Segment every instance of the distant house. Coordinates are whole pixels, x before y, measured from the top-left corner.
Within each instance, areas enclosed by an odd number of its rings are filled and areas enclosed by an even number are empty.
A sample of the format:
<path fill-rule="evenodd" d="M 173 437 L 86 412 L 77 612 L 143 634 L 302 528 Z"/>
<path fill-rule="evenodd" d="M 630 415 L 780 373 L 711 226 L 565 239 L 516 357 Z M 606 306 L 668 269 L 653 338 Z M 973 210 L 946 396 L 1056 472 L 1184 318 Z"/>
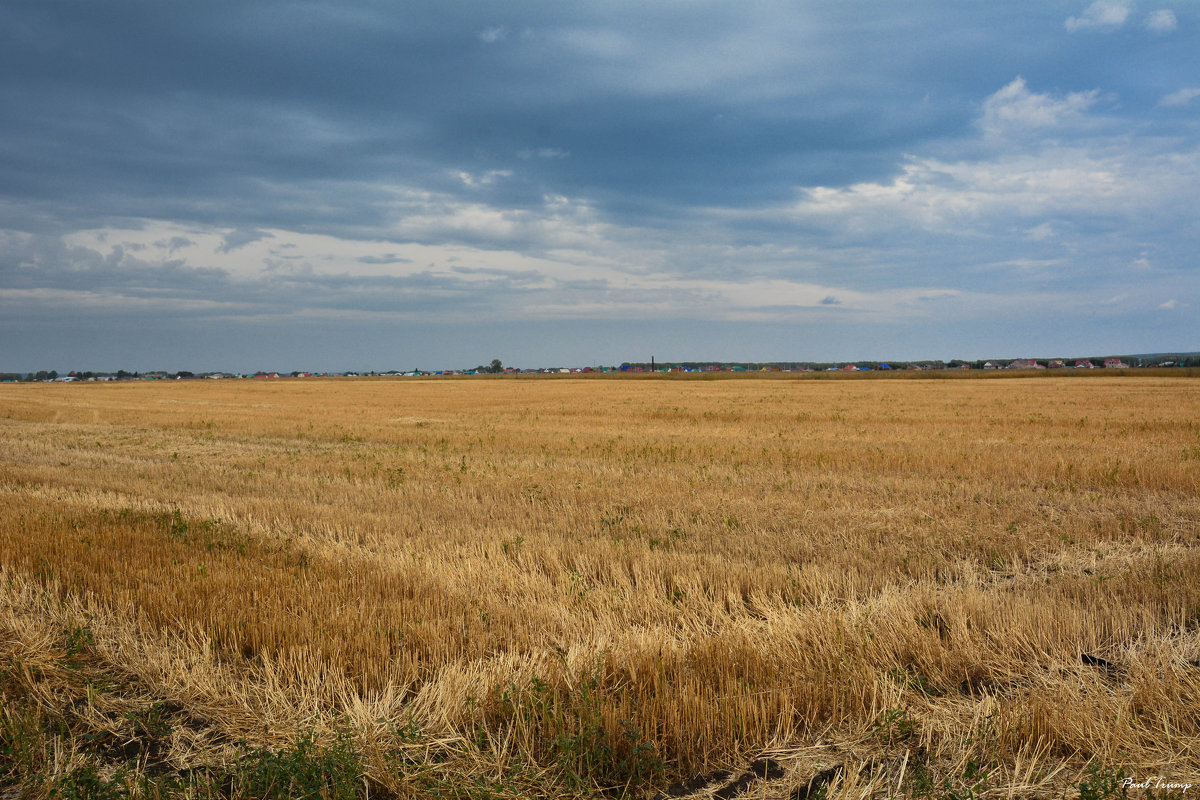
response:
<path fill-rule="evenodd" d="M 1084 359 L 1082 360 L 1077 360 L 1074 365 L 1074 368 L 1079 369 L 1094 369 L 1095 365 L 1089 360 Z"/>
<path fill-rule="evenodd" d="M 1064 361 L 1060 359 L 1053 359 L 1048 364 L 1048 368 L 1053 369 L 1062 369 L 1066 366 Z"/>
<path fill-rule="evenodd" d="M 996 363 L 991 361 L 984 362 L 983 369 L 986 370 L 996 370 L 1000 369 L 1000 365 Z"/>
<path fill-rule="evenodd" d="M 1031 359 L 1016 359 L 1008 364 L 1006 368 L 1009 369 L 1045 369 L 1045 366 L 1040 364 L 1035 360 Z"/>
<path fill-rule="evenodd" d="M 1124 369 L 1129 368 L 1130 365 L 1122 361 L 1118 358 L 1109 358 L 1104 361 L 1104 368 L 1113 369 Z"/>

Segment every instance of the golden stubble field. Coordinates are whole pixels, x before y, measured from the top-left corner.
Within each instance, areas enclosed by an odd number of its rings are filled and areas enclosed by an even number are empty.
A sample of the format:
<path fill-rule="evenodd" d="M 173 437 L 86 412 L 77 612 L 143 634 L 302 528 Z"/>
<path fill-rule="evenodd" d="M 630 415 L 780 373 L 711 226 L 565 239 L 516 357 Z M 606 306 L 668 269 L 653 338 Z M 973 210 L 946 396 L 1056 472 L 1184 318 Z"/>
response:
<path fill-rule="evenodd" d="M 725 797 L 1050 796 L 1158 775 L 1200 784 L 1200 382 L 1192 378 L 1089 377 L 1085 379 L 837 380 L 498 379 L 205 381 L 0 386 L 0 659 L 8 751 L 7 782 L 37 794 L 89 768 L 108 786 L 133 774 L 174 776 L 181 792 L 204 795 L 189 775 L 299 742 L 353 753 L 357 795 L 477 798 L 658 792 Z M 257 796 L 228 783 L 226 796 Z"/>

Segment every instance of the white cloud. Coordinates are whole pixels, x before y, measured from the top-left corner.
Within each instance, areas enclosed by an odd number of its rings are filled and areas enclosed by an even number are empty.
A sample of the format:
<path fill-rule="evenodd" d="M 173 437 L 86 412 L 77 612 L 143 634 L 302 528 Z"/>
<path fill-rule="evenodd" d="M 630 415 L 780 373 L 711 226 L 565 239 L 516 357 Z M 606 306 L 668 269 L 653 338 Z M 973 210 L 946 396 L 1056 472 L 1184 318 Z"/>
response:
<path fill-rule="evenodd" d="M 1010 242 L 1013 232 L 1039 247 L 1060 247 L 1074 253 L 1094 245 L 1079 237 L 1077 221 L 1127 219 L 1159 220 L 1176 217 L 1188 206 L 1200 173 L 1200 151 L 1162 153 L 1154 142 L 1112 132 L 1101 118 L 1084 114 L 1097 101 L 1097 91 L 1055 96 L 1031 92 L 1023 79 L 1017 78 L 985 100 L 978 125 L 983 135 L 981 144 L 992 146 L 992 153 L 955 161 L 910 155 L 900 166 L 899 174 L 887 181 L 864 182 L 844 187 L 806 187 L 791 210 L 797 219 L 836 231 L 843 237 L 874 236 L 885 230 L 900 233 L 917 230 L 960 237 L 1001 237 Z M 1058 134 L 1069 126 L 1072 136 L 1045 137 L 1046 132 Z"/>
<path fill-rule="evenodd" d="M 183 258 L 175 262 L 138 262 L 129 279 L 109 289 L 82 291 L 49 286 L 0 291 L 0 308 L 113 309 L 124 312 L 184 312 L 200 316 L 311 315 L 348 319 L 382 315 L 391 318 L 471 321 L 497 290 L 506 293 L 498 318 L 527 320 L 600 317 L 628 319 L 701 316 L 728 321 L 789 321 L 827 314 L 870 314 L 876 319 L 923 317 L 957 307 L 969 294 L 934 284 L 894 288 L 853 288 L 838 280 L 815 281 L 795 276 L 692 274 L 678 261 L 686 246 L 673 247 L 671 257 L 659 259 L 652 245 L 624 241 L 589 220 L 590 210 L 561 197 L 549 197 L 543 213 L 526 219 L 480 205 L 442 208 L 441 212 L 455 212 L 457 227 L 509 226 L 507 233 L 561 241 L 574 238 L 580 250 L 562 248 L 537 256 L 492 246 L 424 245 L 407 240 L 365 241 L 278 229 L 261 232 L 270 235 L 228 252 L 215 249 L 226 231 L 144 219 L 137 228 L 80 230 L 61 241 L 98 269 L 131 246 L 166 254 L 173 239 L 186 238 L 192 243 L 175 248 Z M 214 268 L 204 291 L 212 295 L 218 285 L 228 296 L 202 299 L 184 286 L 148 294 L 138 288 L 153 274 L 166 269 L 185 270 L 192 260 Z M 755 249 L 722 248 L 700 245 L 703 260 L 753 258 Z M 280 253 L 302 253 L 298 263 L 280 261 Z M 610 254 L 598 256 L 606 241 Z"/>
<path fill-rule="evenodd" d="M 528 160 L 536 158 L 555 160 L 564 159 L 570 155 L 569 152 L 556 148 L 544 148 L 534 149 L 525 149 L 518 151 L 517 156 L 523 160 Z"/>
<path fill-rule="evenodd" d="M 464 171 L 460 171 L 456 173 L 456 177 L 466 186 L 473 187 L 490 185 L 501 179 L 511 177 L 513 173 L 511 170 L 490 170 L 482 173 L 474 174 Z"/>
<path fill-rule="evenodd" d="M 1165 96 L 1160 100 L 1159 105 L 1165 107 L 1180 107 L 1188 105 L 1190 101 L 1200 95 L 1200 88 L 1184 88 Z"/>
<path fill-rule="evenodd" d="M 507 30 L 502 26 L 494 26 L 481 31 L 478 35 L 480 40 L 488 44 L 504 41 L 507 37 Z"/>
<path fill-rule="evenodd" d="M 1048 222 L 1044 222 L 1026 231 L 1027 236 L 1030 240 L 1040 242 L 1052 239 L 1057 235 L 1052 225 Z"/>
<path fill-rule="evenodd" d="M 1157 306 L 1159 309 L 1170 310 L 1174 310 L 1177 306 L 1177 300 L 1173 298 Z"/>
<path fill-rule="evenodd" d="M 744 0 L 735 6 L 721 3 L 643 4 L 646 25 L 633 26 L 577 25 L 546 29 L 543 40 L 563 50 L 568 59 L 586 64 L 577 76 L 579 80 L 593 81 L 599 86 L 624 93 L 652 94 L 728 90 L 740 100 L 793 97 L 792 76 L 826 69 L 843 55 L 820 25 L 814 25 L 814 14 L 771 0 Z M 694 18 L 695 24 L 679 27 L 688 6 L 707 9 Z"/>
<path fill-rule="evenodd" d="M 910 158 L 892 181 L 860 183 L 843 188 L 817 187 L 805 190 L 792 212 L 809 222 L 826 224 L 852 234 L 911 228 L 960 236 L 995 235 L 1011 225 L 1035 242 L 1062 241 L 1065 233 L 1044 222 L 1029 228 L 1030 220 L 1051 217 L 1131 217 L 1170 214 L 1172 208 L 1186 208 L 1200 174 L 1200 153 L 1190 157 L 1139 155 L 1133 152 L 1093 152 L 1082 146 L 1047 148 L 1038 152 L 998 155 L 989 159 L 948 162 L 927 158 Z"/>
<path fill-rule="evenodd" d="M 1118 0 L 1096 0 L 1078 17 L 1069 17 L 1065 23 L 1066 30 L 1072 33 L 1083 30 L 1095 29 L 1100 30 L 1114 30 L 1123 26 L 1131 12 L 1129 4 Z"/>
<path fill-rule="evenodd" d="M 1047 94 L 1030 92 L 1023 77 L 1018 77 L 988 98 L 984 103 L 981 125 L 988 133 L 997 133 L 1015 128 L 1045 128 L 1054 127 L 1079 118 L 1081 114 L 1094 104 L 1099 94 L 1098 90 L 1071 93 L 1059 99 Z"/>
<path fill-rule="evenodd" d="M 1145 19 L 1145 27 L 1152 32 L 1161 33 L 1166 33 L 1176 30 L 1177 26 L 1177 20 L 1172 10 L 1165 9 L 1152 11 Z"/>

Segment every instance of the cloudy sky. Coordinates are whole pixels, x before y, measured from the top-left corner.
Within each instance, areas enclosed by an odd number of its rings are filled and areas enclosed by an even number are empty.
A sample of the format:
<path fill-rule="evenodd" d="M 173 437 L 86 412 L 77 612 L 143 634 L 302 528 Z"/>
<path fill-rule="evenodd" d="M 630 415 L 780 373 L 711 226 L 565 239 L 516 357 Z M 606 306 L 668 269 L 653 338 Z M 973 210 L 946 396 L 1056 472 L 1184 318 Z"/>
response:
<path fill-rule="evenodd" d="M 467 367 L 499 358 L 518 367 L 650 359 L 824 360 L 1040 356 L 1200 349 L 1200 5 L 1190 0 L 1014 0 L 1007 2 L 840 0 L 331 1 L 6 0 L 0 7 L 0 369 L 365 369 Z"/>

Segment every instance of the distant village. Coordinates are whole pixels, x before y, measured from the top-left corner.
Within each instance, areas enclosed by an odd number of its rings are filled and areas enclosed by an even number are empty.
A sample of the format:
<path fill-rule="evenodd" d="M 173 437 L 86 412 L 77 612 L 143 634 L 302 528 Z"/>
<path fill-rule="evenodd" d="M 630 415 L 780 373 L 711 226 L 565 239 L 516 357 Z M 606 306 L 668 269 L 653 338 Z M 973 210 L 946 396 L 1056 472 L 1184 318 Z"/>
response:
<path fill-rule="evenodd" d="M 972 370 L 990 371 L 1087 370 L 1116 370 L 1154 368 L 1200 368 L 1200 352 L 1143 356 L 1116 356 L 1070 359 L 954 360 L 874 362 L 866 361 L 833 363 L 809 362 L 626 362 L 616 366 L 606 366 L 518 368 L 504 365 L 497 359 L 489 365 L 465 369 L 320 372 L 296 371 L 287 372 L 257 371 L 252 373 L 168 371 L 133 372 L 124 370 L 113 372 L 76 371 L 60 374 L 54 370 L 25 373 L 0 373 L 0 382 L 83 382 L 220 379 L 252 379 L 358 377 L 429 377 L 438 376 L 567 374 L 710 373 L 790 372 L 794 373 L 837 372 Z"/>

